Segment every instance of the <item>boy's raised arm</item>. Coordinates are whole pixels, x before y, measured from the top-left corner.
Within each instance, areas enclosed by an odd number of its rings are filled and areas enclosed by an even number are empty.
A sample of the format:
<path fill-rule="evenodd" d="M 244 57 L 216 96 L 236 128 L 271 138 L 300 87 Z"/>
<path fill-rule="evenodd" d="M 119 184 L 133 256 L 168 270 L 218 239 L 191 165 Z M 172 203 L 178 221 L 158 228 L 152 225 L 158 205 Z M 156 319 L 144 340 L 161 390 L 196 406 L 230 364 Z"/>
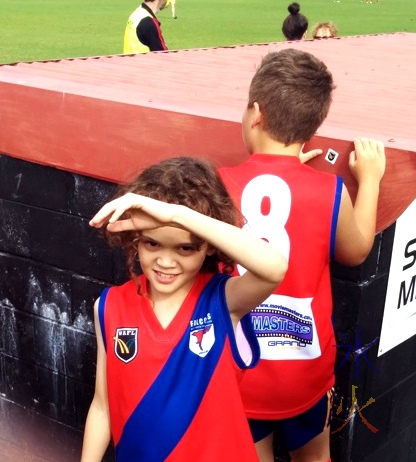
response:
<path fill-rule="evenodd" d="M 353 266 L 361 264 L 368 255 L 371 250 L 374 240 L 376 226 L 377 210 L 380 183 L 385 171 L 386 162 L 384 146 L 381 142 L 372 139 L 360 138 L 354 141 L 355 150 L 350 153 L 349 166 L 358 183 L 358 190 L 354 206 L 348 192 L 344 186 L 343 190 L 336 234 L 335 259 L 342 264 Z"/>

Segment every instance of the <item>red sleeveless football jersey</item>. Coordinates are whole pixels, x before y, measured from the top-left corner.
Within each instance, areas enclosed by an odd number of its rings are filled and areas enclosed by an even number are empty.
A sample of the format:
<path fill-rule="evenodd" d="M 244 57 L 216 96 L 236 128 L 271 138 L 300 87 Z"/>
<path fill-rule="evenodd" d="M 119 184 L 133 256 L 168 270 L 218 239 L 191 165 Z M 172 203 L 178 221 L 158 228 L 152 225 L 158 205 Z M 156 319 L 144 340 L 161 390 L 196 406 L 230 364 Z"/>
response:
<path fill-rule="evenodd" d="M 333 175 L 320 172 L 300 163 L 297 157 L 277 155 L 253 154 L 248 161 L 239 166 L 219 169 L 219 173 L 238 207 L 247 221 L 244 228 L 277 246 L 288 259 L 288 270 L 282 283 L 274 293 L 249 315 L 260 345 L 261 357 L 259 365 L 246 373 L 241 383 L 243 400 L 248 418 L 271 420 L 289 418 L 304 412 L 316 403 L 334 384 L 335 342 L 331 319 L 332 311 L 332 301 L 329 266 L 333 249 L 343 181 Z"/>
<path fill-rule="evenodd" d="M 224 287 L 228 276 L 221 274 L 200 274 L 177 314 L 167 328 L 163 328 L 156 317 L 146 294 L 138 295 L 136 284 L 131 281 L 119 287 L 105 289 L 99 302 L 99 319 L 107 354 L 107 378 L 111 428 L 117 462 L 183 462 L 190 461 L 209 462 L 221 460 L 250 462 L 258 460 L 246 419 L 239 391 L 238 382 L 243 369 L 253 366 L 258 360 L 258 346 L 250 322 L 244 329 L 249 342 L 253 347 L 250 361 L 247 365 L 240 356 L 236 345 L 234 332 L 226 302 Z M 140 279 L 142 290 L 146 287 L 146 280 L 143 274 Z"/>

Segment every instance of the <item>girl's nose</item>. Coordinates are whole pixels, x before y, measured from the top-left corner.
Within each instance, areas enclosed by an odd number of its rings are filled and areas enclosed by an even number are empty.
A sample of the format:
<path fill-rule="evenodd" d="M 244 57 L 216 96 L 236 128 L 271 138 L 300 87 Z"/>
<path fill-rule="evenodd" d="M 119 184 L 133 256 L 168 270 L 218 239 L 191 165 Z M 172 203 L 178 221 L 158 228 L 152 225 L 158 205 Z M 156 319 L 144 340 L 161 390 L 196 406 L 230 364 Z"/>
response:
<path fill-rule="evenodd" d="M 170 268 L 176 265 L 173 257 L 172 252 L 166 251 L 164 251 L 159 253 L 157 260 L 157 264 L 162 267 L 165 268 Z"/>

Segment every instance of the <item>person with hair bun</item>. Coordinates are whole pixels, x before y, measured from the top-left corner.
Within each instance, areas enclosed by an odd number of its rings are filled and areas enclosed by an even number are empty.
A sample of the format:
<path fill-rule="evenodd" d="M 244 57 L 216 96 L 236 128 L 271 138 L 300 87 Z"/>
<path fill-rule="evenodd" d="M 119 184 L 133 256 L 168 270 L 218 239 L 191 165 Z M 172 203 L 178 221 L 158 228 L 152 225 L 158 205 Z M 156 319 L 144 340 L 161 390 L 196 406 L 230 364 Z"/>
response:
<path fill-rule="evenodd" d="M 284 21 L 282 27 L 282 31 L 287 40 L 301 40 L 306 38 L 306 34 L 308 27 L 308 20 L 300 11 L 300 5 L 295 2 L 289 5 L 288 8 L 289 14 Z"/>

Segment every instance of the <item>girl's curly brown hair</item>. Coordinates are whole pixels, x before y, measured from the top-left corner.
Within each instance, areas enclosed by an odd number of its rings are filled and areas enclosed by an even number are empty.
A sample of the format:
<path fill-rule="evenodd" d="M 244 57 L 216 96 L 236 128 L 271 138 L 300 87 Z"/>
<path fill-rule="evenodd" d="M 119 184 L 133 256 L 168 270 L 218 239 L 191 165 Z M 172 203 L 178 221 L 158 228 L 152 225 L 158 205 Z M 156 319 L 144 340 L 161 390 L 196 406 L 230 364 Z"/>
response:
<path fill-rule="evenodd" d="M 132 182 L 119 186 L 113 199 L 130 192 L 138 194 L 165 202 L 182 205 L 215 219 L 240 227 L 243 223 L 242 217 L 228 193 L 223 183 L 212 164 L 205 160 L 188 157 L 174 157 L 148 167 Z M 104 227 L 104 237 L 111 246 L 122 247 L 125 253 L 128 274 L 134 279 L 137 272 L 137 246 L 140 239 L 140 232 L 134 231 L 128 231 L 117 233 L 110 233 Z M 218 272 L 220 263 L 224 273 L 231 273 L 234 268 L 234 262 L 224 253 L 216 249 L 212 255 L 207 255 L 201 268 L 201 272 Z M 202 245 L 204 241 L 194 236 L 196 244 Z"/>

